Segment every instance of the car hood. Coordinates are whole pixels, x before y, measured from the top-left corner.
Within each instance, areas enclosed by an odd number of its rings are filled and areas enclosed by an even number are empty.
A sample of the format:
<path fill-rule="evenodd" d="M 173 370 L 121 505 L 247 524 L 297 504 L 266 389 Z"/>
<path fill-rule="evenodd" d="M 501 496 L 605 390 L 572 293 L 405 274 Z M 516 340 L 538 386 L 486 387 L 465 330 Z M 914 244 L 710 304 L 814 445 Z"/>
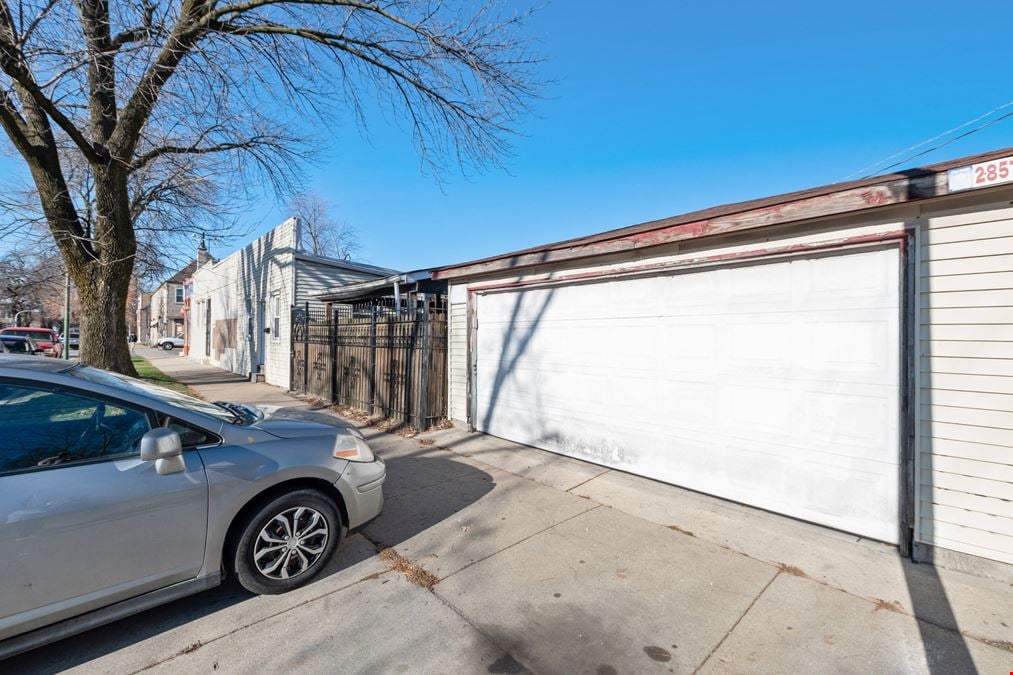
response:
<path fill-rule="evenodd" d="M 282 438 L 292 438 L 316 436 L 333 436 L 337 434 L 361 435 L 357 428 L 329 414 L 307 410 L 258 405 L 249 407 L 254 408 L 262 417 L 250 426 Z"/>

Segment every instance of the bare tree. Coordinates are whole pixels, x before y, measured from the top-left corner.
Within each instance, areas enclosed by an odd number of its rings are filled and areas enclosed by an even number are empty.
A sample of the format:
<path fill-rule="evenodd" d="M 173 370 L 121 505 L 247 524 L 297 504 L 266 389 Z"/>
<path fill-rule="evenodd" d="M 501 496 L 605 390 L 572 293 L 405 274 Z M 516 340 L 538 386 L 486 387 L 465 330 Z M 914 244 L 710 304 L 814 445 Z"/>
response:
<path fill-rule="evenodd" d="M 294 195 L 289 203 L 290 214 L 299 218 L 302 232 L 306 237 L 310 252 L 316 255 L 343 260 L 350 260 L 360 247 L 356 232 L 352 226 L 336 220 L 333 215 L 333 204 L 314 192 L 301 192 Z"/>
<path fill-rule="evenodd" d="M 61 317 L 64 298 L 64 270 L 62 262 L 57 254 L 35 253 L 23 248 L 15 248 L 0 256 L 0 306 L 2 313 L 12 317 L 23 311 L 29 312 L 18 318 L 19 324 L 28 325 L 36 318 L 43 325 L 49 325 L 50 321 Z M 31 310 L 39 310 L 38 314 Z"/>
<path fill-rule="evenodd" d="M 533 93 L 532 60 L 517 32 L 524 16 L 509 14 L 490 4 L 475 9 L 452 0 L 169 0 L 158 4 L 152 0 L 0 0 L 0 124 L 31 175 L 41 214 L 78 289 L 82 306 L 82 361 L 131 374 L 124 318 L 127 292 L 138 251 L 185 228 L 221 228 L 215 220 L 220 205 L 258 185 L 289 189 L 311 144 L 299 125 L 308 115 L 327 120 L 348 109 L 364 122 L 365 96 L 371 96 L 409 128 L 423 161 L 439 169 L 447 159 L 463 167 L 494 162 L 507 151 L 511 128 Z"/>

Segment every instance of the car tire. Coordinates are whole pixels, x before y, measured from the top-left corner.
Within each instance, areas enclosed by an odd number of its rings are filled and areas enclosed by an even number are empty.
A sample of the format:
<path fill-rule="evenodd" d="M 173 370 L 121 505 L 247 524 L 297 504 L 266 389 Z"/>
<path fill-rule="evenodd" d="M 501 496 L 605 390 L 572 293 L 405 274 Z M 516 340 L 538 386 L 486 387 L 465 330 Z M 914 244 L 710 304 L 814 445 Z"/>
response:
<path fill-rule="evenodd" d="M 166 342 L 162 344 L 162 346 L 163 350 L 167 351 L 171 351 L 174 347 L 174 345 L 170 342 Z"/>
<path fill-rule="evenodd" d="M 321 492 L 311 489 L 299 489 L 273 498 L 254 511 L 237 529 L 238 535 L 231 553 L 231 567 L 241 585 L 250 592 L 257 594 L 277 594 L 286 592 L 307 584 L 322 572 L 336 547 L 342 534 L 342 523 L 340 513 L 333 500 Z"/>

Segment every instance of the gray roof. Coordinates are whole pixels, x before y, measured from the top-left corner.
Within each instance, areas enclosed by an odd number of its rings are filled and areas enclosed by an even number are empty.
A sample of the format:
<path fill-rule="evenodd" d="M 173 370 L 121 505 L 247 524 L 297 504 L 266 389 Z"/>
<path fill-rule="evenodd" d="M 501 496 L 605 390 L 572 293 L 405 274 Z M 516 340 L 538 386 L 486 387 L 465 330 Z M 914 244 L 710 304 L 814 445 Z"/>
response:
<path fill-rule="evenodd" d="M 396 281 L 400 284 L 409 284 L 431 280 L 431 270 L 418 270 L 416 271 L 391 274 L 382 278 L 368 280 L 330 288 L 316 295 L 317 299 L 325 301 L 338 301 L 356 298 L 387 287 L 392 287 Z"/>
<path fill-rule="evenodd" d="M 297 250 L 294 254 L 297 259 L 312 262 L 323 264 L 334 267 L 342 268 L 381 276 L 395 274 L 397 270 L 377 266 L 355 261 L 339 259 L 316 255 L 302 250 Z"/>

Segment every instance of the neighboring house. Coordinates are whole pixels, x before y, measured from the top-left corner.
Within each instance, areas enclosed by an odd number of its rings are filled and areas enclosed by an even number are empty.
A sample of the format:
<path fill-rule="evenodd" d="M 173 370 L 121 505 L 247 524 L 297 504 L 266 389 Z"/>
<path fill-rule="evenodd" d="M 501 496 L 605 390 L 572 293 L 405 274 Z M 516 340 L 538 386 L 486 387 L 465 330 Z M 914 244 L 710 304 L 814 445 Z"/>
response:
<path fill-rule="evenodd" d="M 293 305 L 304 306 L 308 301 L 312 309 L 322 312 L 324 305 L 314 297 L 328 288 L 390 275 L 395 271 L 370 265 L 312 255 L 303 249 L 298 218 L 292 218 L 238 251 L 220 261 L 198 266 L 190 278 L 191 292 L 188 301 L 187 353 L 189 357 L 253 378 L 262 375 L 266 382 L 288 389 L 290 385 L 291 313 Z"/>
<path fill-rule="evenodd" d="M 184 282 L 191 277 L 198 266 L 203 265 L 214 260 L 207 250 L 203 239 L 198 247 L 196 259 L 169 278 L 151 294 L 148 326 L 149 330 L 148 335 L 149 344 L 154 344 L 162 337 L 182 336 L 184 332 Z"/>
<path fill-rule="evenodd" d="M 148 292 L 138 291 L 138 297 L 134 331 L 139 340 L 150 344 L 150 327 L 151 305 L 152 293 Z"/>
<path fill-rule="evenodd" d="M 1013 148 L 919 169 L 695 212 L 435 270 L 433 278 L 450 281 L 449 408 L 453 419 L 490 434 L 897 545 L 913 558 L 1013 579 L 1013 436 L 1013 195 Z"/>

